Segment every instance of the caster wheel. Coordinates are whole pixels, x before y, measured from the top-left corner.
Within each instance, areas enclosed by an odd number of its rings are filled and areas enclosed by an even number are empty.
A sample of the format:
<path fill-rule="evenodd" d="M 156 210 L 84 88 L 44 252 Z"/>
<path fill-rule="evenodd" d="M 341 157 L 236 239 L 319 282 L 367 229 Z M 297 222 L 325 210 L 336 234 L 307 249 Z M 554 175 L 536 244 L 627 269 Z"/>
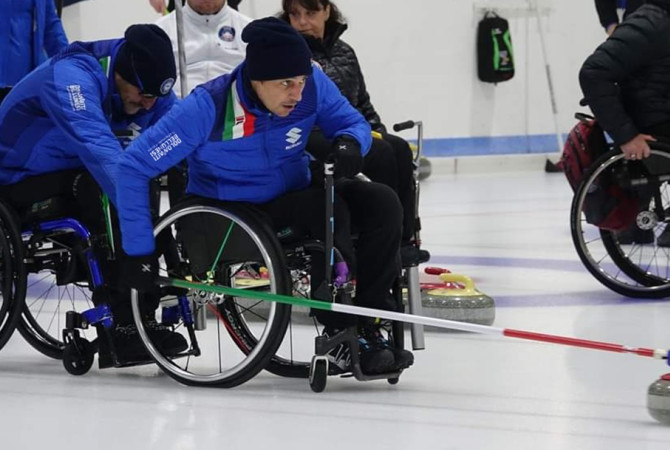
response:
<path fill-rule="evenodd" d="M 73 375 L 82 375 L 88 372 L 92 366 L 94 358 L 94 349 L 92 344 L 84 338 L 75 338 L 65 346 L 63 354 L 63 366 L 67 372 Z"/>
<path fill-rule="evenodd" d="M 395 377 L 397 378 L 391 378 L 387 379 L 387 382 L 392 385 L 395 385 L 399 383 L 399 378 Z"/>
<path fill-rule="evenodd" d="M 318 393 L 324 391 L 327 382 L 328 370 L 328 360 L 324 357 L 320 357 L 314 356 L 311 365 L 309 383 L 310 381 L 310 387 L 313 391 Z"/>

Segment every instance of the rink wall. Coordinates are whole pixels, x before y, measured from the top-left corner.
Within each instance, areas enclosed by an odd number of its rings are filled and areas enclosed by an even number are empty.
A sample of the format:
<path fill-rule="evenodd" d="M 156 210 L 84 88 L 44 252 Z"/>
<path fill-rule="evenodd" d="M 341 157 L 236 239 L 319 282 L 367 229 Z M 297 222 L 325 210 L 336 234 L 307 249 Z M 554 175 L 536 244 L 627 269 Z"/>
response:
<path fill-rule="evenodd" d="M 425 125 L 427 155 L 444 156 L 524 153 L 548 153 L 557 151 L 554 122 L 536 17 L 525 10 L 529 0 L 337 0 L 350 25 L 343 38 L 356 49 L 373 103 L 387 125 L 408 119 L 422 119 Z M 577 76 L 581 63 L 606 36 L 599 25 L 593 0 L 538 0 L 546 41 L 548 62 L 552 75 L 558 112 L 559 129 L 564 134 L 572 126 L 581 96 Z M 71 39 L 92 40 L 120 36 L 130 23 L 154 21 L 158 16 L 145 0 L 87 0 L 64 9 L 64 25 Z M 476 25 L 486 5 L 496 5 L 499 14 L 508 18 L 515 50 L 517 71 L 513 80 L 496 85 L 481 83 L 476 78 L 475 47 Z M 281 0 L 243 0 L 240 10 L 253 18 L 277 13 Z"/>

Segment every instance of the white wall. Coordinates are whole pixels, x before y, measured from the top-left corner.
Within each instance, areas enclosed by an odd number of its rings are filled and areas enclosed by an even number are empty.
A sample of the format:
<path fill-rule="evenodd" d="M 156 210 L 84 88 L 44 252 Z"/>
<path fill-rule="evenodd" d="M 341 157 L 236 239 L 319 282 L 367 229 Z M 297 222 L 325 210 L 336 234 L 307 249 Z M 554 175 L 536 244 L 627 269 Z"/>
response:
<path fill-rule="evenodd" d="M 500 14 L 509 18 L 516 56 L 517 72 L 514 79 L 496 86 L 479 82 L 476 77 L 475 52 L 476 25 L 483 0 L 336 0 L 351 26 L 342 38 L 355 48 L 364 72 L 373 103 L 387 124 L 411 118 L 422 118 L 426 126 L 426 136 L 434 138 L 484 136 L 498 136 L 554 133 L 554 127 L 536 19 L 526 16 L 518 9 L 499 9 Z M 581 97 L 577 76 L 581 63 L 605 37 L 598 21 L 592 0 L 538 0 L 540 5 L 551 10 L 549 16 L 543 18 L 549 62 L 552 71 L 561 131 L 567 131 L 574 123 L 573 114 Z M 71 39 L 91 40 L 121 36 L 128 24 L 154 21 L 158 16 L 145 0 L 89 0 L 64 9 L 64 25 Z M 280 0 L 244 0 L 240 10 L 253 18 L 274 14 L 280 9 Z M 526 0 L 484 0 L 488 4 L 505 7 L 526 5 Z"/>

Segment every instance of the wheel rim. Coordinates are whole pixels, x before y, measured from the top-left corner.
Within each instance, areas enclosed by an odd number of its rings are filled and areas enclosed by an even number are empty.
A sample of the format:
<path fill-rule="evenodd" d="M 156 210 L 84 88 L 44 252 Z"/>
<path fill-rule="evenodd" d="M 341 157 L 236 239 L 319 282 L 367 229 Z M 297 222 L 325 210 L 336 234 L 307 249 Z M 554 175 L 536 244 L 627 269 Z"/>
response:
<path fill-rule="evenodd" d="M 595 164 L 590 176 L 586 177 L 576 194 L 572 210 L 573 240 L 579 254 L 586 266 L 597 279 L 615 291 L 631 296 L 662 296 L 670 286 L 670 249 L 658 246 L 658 238 L 670 222 L 667 212 L 665 221 L 647 225 L 653 234 L 653 242 L 646 244 L 631 243 L 625 244 L 619 242 L 618 233 L 606 230 L 601 230 L 587 222 L 584 210 L 587 197 L 598 188 L 598 184 L 611 175 L 612 171 L 626 169 L 634 173 L 644 167 L 642 162 L 626 162 L 620 152 L 601 159 L 601 164 Z M 670 209 L 670 192 L 667 181 L 663 181 L 658 188 L 664 210 Z M 656 199 L 652 198 L 648 205 L 641 205 L 637 218 L 643 213 L 652 213 L 656 206 Z M 653 158 L 662 158 L 670 164 L 670 155 L 652 149 Z M 631 179 L 634 182 L 640 179 L 634 174 Z"/>
<path fill-rule="evenodd" d="M 86 282 L 70 283 L 59 287 L 56 266 L 57 262 L 63 258 L 73 258 L 69 248 L 56 241 L 48 239 L 40 249 L 36 251 L 30 257 L 35 263 L 37 272 L 30 273 L 28 276 L 26 302 L 21 321 L 21 332 L 32 346 L 46 355 L 57 358 L 61 357 L 64 346 L 62 339 L 62 331 L 65 327 L 65 316 L 68 311 L 75 311 L 80 312 L 93 308 L 92 294 Z M 90 340 L 95 338 L 95 331 L 82 330 L 82 336 Z"/>
<path fill-rule="evenodd" d="M 253 308 L 254 299 L 241 301 L 235 298 L 190 290 L 187 295 L 194 317 L 203 313 L 208 328 L 194 331 L 202 352 L 200 356 L 187 352 L 176 357 L 165 356 L 151 339 L 142 319 L 138 293 L 133 290 L 131 296 L 133 311 L 140 335 L 155 361 L 172 376 L 188 384 L 212 384 L 235 383 L 243 381 L 262 369 L 266 361 L 260 367 L 256 367 L 265 356 L 278 338 L 277 316 L 279 308 L 277 304 L 271 302 L 262 314 Z M 278 264 L 272 258 L 259 235 L 234 213 L 213 207 L 203 206 L 193 206 L 181 209 L 161 220 L 153 232 L 158 241 L 168 234 L 176 243 L 181 261 L 189 261 L 189 275 L 193 281 L 207 282 L 204 274 L 193 274 L 193 258 L 188 258 L 187 234 L 184 230 L 185 219 L 223 224 L 230 229 L 231 223 L 236 230 L 238 240 L 242 237 L 254 245 L 259 257 L 253 260 L 229 262 L 227 258 L 229 231 L 209 229 L 207 234 L 221 236 L 212 239 L 221 257 L 216 267 L 211 267 L 208 274 L 210 283 L 214 284 L 234 286 L 241 273 L 247 273 L 264 268 L 266 285 L 255 288 L 266 292 L 277 293 L 279 271 L 273 268 Z M 234 311 L 243 316 L 254 315 L 257 321 L 247 320 L 243 321 L 259 339 L 251 348 L 239 339 L 239 335 L 226 315 L 225 311 Z M 185 273 L 177 273 L 174 268 L 168 270 L 165 256 L 160 259 L 159 275 L 172 277 L 183 278 Z M 161 308 L 157 311 L 176 305 L 178 297 L 167 295 L 160 299 Z M 171 327 L 191 341 L 184 321 L 181 319 Z"/>

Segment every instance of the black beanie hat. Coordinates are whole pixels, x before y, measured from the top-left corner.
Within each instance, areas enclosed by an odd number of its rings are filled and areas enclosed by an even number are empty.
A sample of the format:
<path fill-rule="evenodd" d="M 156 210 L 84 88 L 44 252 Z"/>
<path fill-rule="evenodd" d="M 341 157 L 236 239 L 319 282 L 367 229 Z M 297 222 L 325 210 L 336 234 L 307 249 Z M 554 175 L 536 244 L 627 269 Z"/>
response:
<path fill-rule="evenodd" d="M 152 24 L 139 24 L 130 26 L 125 33 L 125 41 L 117 54 L 114 70 L 126 81 L 138 87 L 143 93 L 158 96 L 164 96 L 169 94 L 174 84 L 176 77 L 176 69 L 171 42 L 167 34 L 159 26 Z"/>
<path fill-rule="evenodd" d="M 308 75 L 312 74 L 311 52 L 303 37 L 287 23 L 275 17 L 269 17 L 252 21 L 243 29 L 242 40 L 248 43 L 246 50 L 246 66 L 248 75 L 251 80 L 261 81 L 290 78 L 303 75 Z"/>

